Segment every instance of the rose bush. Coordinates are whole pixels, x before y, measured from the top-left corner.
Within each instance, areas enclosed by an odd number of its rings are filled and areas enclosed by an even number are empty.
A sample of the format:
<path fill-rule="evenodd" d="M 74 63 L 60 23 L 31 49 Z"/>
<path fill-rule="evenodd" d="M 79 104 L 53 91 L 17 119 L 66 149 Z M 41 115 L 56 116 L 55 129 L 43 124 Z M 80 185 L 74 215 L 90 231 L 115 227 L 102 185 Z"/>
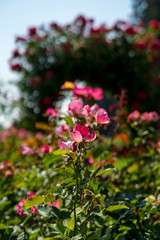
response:
<path fill-rule="evenodd" d="M 97 86 L 97 80 L 100 87 L 113 94 L 118 93 L 122 87 L 128 90 L 130 108 L 143 111 L 154 110 L 159 110 L 158 103 L 153 110 L 154 102 L 159 102 L 158 88 L 159 84 L 159 55 L 160 43 L 157 37 L 159 33 L 159 22 L 151 21 L 146 29 L 142 24 L 134 26 L 123 21 L 119 21 L 109 28 L 104 25 L 95 26 L 93 19 L 89 19 L 79 15 L 72 23 L 62 26 L 54 22 L 47 26 L 34 27 L 29 28 L 26 36 L 16 38 L 16 48 L 13 52 L 10 62 L 11 69 L 17 72 L 19 77 L 18 85 L 21 95 L 20 103 L 22 108 L 21 117 L 24 120 L 22 126 L 32 128 L 35 121 L 42 121 L 42 115 L 48 107 L 53 107 L 54 103 L 59 97 L 59 87 L 67 80 L 73 82 L 78 79 Z M 99 88 L 93 89 L 90 87 L 86 89 L 78 89 L 74 88 L 74 94 L 78 96 L 84 95 L 88 98 L 92 97 L 97 100 L 102 98 Z M 71 83 L 69 87 L 73 87 Z"/>
<path fill-rule="evenodd" d="M 71 101 L 68 106 L 68 110 L 63 113 L 58 105 L 56 109 L 51 108 L 47 109 L 44 115 L 48 118 L 49 123 L 36 123 L 37 134 L 30 133 L 23 129 L 18 130 L 12 126 L 7 130 L 0 133 L 1 142 L 0 147 L 2 153 L 0 157 L 1 199 L 1 209 L 0 238 L 5 239 L 74 239 L 158 239 L 160 230 L 159 217 L 159 192 L 160 160 L 159 127 L 159 115 L 155 111 L 141 113 L 137 110 L 129 114 L 127 108 L 127 96 L 124 90 L 117 97 L 116 103 L 109 107 L 110 111 L 115 111 L 113 118 L 110 113 L 93 102 L 94 97 L 91 93 L 95 90 L 91 88 L 77 90 L 82 94 L 75 94 L 74 87 L 78 88 L 75 83 L 65 83 L 61 89 L 61 95 L 65 95 L 67 90 Z M 106 128 L 107 132 L 111 127 L 113 135 L 108 137 L 100 135 L 100 127 Z M 98 90 L 102 96 L 102 90 Z"/>

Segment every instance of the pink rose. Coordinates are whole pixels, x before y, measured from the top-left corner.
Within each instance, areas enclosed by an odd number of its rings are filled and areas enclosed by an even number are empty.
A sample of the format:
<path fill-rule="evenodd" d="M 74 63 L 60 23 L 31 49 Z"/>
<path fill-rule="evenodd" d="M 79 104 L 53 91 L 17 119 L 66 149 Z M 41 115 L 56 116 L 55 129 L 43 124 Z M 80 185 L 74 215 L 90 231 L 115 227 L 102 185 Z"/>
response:
<path fill-rule="evenodd" d="M 128 122 L 133 121 L 139 119 L 140 115 L 140 112 L 136 110 L 135 111 L 129 114 L 127 118 L 127 120 Z"/>
<path fill-rule="evenodd" d="M 94 88 L 92 92 L 92 96 L 95 100 L 99 100 L 103 99 L 103 92 L 101 88 L 96 88 L 95 89 Z"/>
<path fill-rule="evenodd" d="M 160 29 L 160 26 L 159 22 L 155 20 L 151 20 L 149 23 L 149 27 L 156 29 Z"/>
<path fill-rule="evenodd" d="M 79 114 L 83 106 L 82 102 L 79 100 L 73 100 L 75 101 L 71 101 L 69 105 L 68 111 L 69 115 L 72 115 L 70 116 L 77 114 Z"/>
<path fill-rule="evenodd" d="M 49 145 L 42 145 L 40 149 L 42 153 L 46 154 L 47 153 L 52 151 L 52 147 Z"/>
<path fill-rule="evenodd" d="M 95 118 L 97 123 L 100 124 L 106 124 L 110 123 L 110 118 L 108 117 L 108 113 L 103 109 L 101 107 L 101 110 L 100 108 L 96 114 Z"/>
<path fill-rule="evenodd" d="M 52 108 L 48 108 L 45 113 L 48 117 L 49 116 L 55 117 L 59 115 L 59 108 L 54 109 Z"/>

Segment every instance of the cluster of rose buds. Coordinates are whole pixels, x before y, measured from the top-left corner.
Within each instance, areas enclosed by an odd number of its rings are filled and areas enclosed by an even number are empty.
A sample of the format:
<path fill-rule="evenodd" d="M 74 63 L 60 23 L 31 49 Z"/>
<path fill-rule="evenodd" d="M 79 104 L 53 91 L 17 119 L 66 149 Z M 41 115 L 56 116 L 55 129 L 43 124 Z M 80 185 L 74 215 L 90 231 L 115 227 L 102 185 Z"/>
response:
<path fill-rule="evenodd" d="M 127 118 L 127 122 L 131 123 L 130 122 L 138 121 L 144 123 L 155 122 L 159 120 L 159 116 L 157 112 L 156 111 L 150 112 L 145 112 L 141 114 L 140 113 L 139 111 L 135 110 L 135 111 L 129 114 Z"/>
<path fill-rule="evenodd" d="M 26 216 L 29 214 L 24 213 L 22 209 L 23 206 L 25 201 L 27 200 L 25 199 L 22 200 L 22 201 L 18 203 L 17 208 L 17 213 L 22 216 Z M 60 206 L 60 199 L 59 199 L 53 203 L 49 202 L 48 205 L 53 206 L 57 208 L 61 207 Z M 37 215 L 38 215 L 38 211 L 34 206 L 32 207 L 31 208 L 31 213 Z M 29 198 L 37 194 L 34 193 L 32 192 L 26 196 L 28 197 L 26 198 Z"/>

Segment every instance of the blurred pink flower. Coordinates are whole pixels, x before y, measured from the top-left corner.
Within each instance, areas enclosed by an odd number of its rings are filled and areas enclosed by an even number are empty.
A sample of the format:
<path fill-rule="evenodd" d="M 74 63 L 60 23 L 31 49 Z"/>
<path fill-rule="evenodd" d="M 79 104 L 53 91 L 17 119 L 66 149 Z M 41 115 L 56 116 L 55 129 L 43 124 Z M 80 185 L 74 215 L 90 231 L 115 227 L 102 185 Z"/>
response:
<path fill-rule="evenodd" d="M 59 126 L 57 130 L 55 130 L 56 134 L 61 138 L 65 138 L 65 136 L 63 136 L 64 131 L 65 132 L 69 132 L 69 126 L 67 125 L 62 125 L 64 126 Z"/>
<path fill-rule="evenodd" d="M 77 96 L 79 97 L 80 96 L 87 98 L 92 94 L 92 88 L 90 87 L 82 87 L 80 88 L 76 87 L 73 89 L 73 93 Z"/>
<path fill-rule="evenodd" d="M 127 118 L 127 120 L 128 122 L 136 120 L 140 118 L 140 112 L 136 110 L 135 111 L 129 114 Z"/>
<path fill-rule="evenodd" d="M 79 100 L 73 100 L 75 101 L 71 101 L 69 105 L 68 111 L 69 115 L 72 115 L 70 116 L 77 114 L 79 114 L 83 106 L 82 102 Z"/>
<path fill-rule="evenodd" d="M 142 50 L 146 48 L 146 43 L 142 40 L 137 40 L 135 43 L 140 50 Z"/>
<path fill-rule="evenodd" d="M 94 159 L 93 158 L 89 158 L 88 162 L 91 166 L 92 165 L 94 164 Z"/>
<path fill-rule="evenodd" d="M 53 206 L 57 208 L 60 208 L 60 200 L 62 199 L 59 199 L 53 203 Z"/>
<path fill-rule="evenodd" d="M 155 112 L 144 112 L 143 115 L 142 113 L 140 117 L 142 121 L 154 121 L 152 122 L 157 121 L 159 120 L 159 116 L 157 112 L 153 111 Z"/>
<path fill-rule="evenodd" d="M 55 117 L 59 115 L 59 108 L 54 109 L 52 108 L 48 108 L 45 113 L 48 117 L 49 116 Z"/>
<path fill-rule="evenodd" d="M 27 133 L 26 129 L 23 128 L 19 130 L 19 136 L 20 138 L 24 138 L 25 137 Z"/>
<path fill-rule="evenodd" d="M 45 154 L 52 151 L 52 147 L 49 145 L 42 145 L 40 149 L 41 152 Z"/>
<path fill-rule="evenodd" d="M 103 109 L 101 107 L 101 110 L 100 108 L 96 114 L 95 118 L 97 123 L 100 124 L 109 124 L 110 122 L 110 118 L 108 117 L 108 113 Z"/>
<path fill-rule="evenodd" d="M 89 99 L 94 98 L 96 100 L 101 100 L 103 97 L 103 92 L 101 88 L 97 88 L 93 89 L 90 87 L 84 87 L 78 88 L 80 87 L 75 87 L 73 90 L 74 95 L 78 97 L 84 97 L 85 99 Z"/>
<path fill-rule="evenodd" d="M 150 116 L 151 121 L 158 121 L 159 120 L 159 116 L 157 112 L 155 111 L 149 113 L 149 118 Z"/>
<path fill-rule="evenodd" d="M 25 155 L 30 155 L 34 154 L 34 150 L 31 148 L 27 146 L 22 146 L 22 154 Z"/>
<path fill-rule="evenodd" d="M 160 23 L 159 22 L 155 20 L 151 20 L 149 23 L 149 27 L 156 29 L 160 29 Z"/>
<path fill-rule="evenodd" d="M 96 115 L 96 114 L 100 108 L 99 107 L 97 104 L 95 104 L 91 107 L 90 111 L 90 115 L 93 117 L 97 116 Z"/>
<path fill-rule="evenodd" d="M 103 92 L 101 88 L 96 88 L 95 89 L 94 88 L 92 92 L 92 96 L 95 100 L 99 100 L 103 99 Z"/>
<path fill-rule="evenodd" d="M 80 116 L 88 116 L 90 112 L 90 108 L 91 109 L 89 105 L 85 105 L 82 109 L 81 107 L 80 114 Z"/>
<path fill-rule="evenodd" d="M 62 150 L 68 150 L 72 152 L 75 152 L 77 148 L 75 144 L 75 142 L 71 141 L 66 142 L 62 141 L 59 141 L 58 143 L 58 147 Z"/>

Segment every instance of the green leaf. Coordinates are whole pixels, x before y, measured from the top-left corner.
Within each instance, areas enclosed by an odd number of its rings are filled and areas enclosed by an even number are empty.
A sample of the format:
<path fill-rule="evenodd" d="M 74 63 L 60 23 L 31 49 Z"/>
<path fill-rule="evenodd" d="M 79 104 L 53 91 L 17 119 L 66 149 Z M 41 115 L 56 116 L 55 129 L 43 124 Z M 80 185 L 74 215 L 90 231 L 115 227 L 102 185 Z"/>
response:
<path fill-rule="evenodd" d="M 97 231 L 95 232 L 94 232 L 88 236 L 87 240 L 100 240 L 101 238 L 100 239 L 101 231 Z"/>
<path fill-rule="evenodd" d="M 126 158 L 118 158 L 114 164 L 115 167 L 119 170 L 124 168 L 128 166 L 134 159 L 135 158 L 130 158 L 124 157 Z"/>
<path fill-rule="evenodd" d="M 65 155 L 70 153 L 69 150 L 65 150 L 57 149 L 59 150 L 55 150 L 50 153 L 53 153 L 55 155 Z"/>
<path fill-rule="evenodd" d="M 48 165 L 52 163 L 62 161 L 63 160 L 62 155 L 58 155 L 53 153 L 54 152 L 51 152 L 47 154 L 46 155 L 44 159 L 44 165 Z"/>
<path fill-rule="evenodd" d="M 102 161 L 107 160 L 111 157 L 112 157 L 112 154 L 108 151 L 107 150 L 103 152 L 100 156 L 100 158 Z"/>
<path fill-rule="evenodd" d="M 105 235 L 102 237 L 101 236 L 101 240 L 112 240 L 111 235 L 112 234 L 107 235 L 109 234 Z"/>
<path fill-rule="evenodd" d="M 109 173 L 111 169 L 106 169 L 104 170 L 102 169 L 98 171 L 95 175 L 95 177 L 97 177 L 101 175 Z"/>
<path fill-rule="evenodd" d="M 97 172 L 101 170 L 101 167 L 97 166 L 91 173 L 90 178 L 93 178 Z"/>
<path fill-rule="evenodd" d="M 69 132 L 63 132 L 62 136 L 63 135 L 65 137 L 69 138 Z"/>
<path fill-rule="evenodd" d="M 39 209 L 38 210 L 39 214 L 44 217 L 49 217 L 51 213 L 51 208 L 52 210 L 51 206 L 47 205 L 43 206 Z"/>
<path fill-rule="evenodd" d="M 45 195 L 44 205 L 45 204 L 46 204 L 50 202 L 55 201 L 55 196 L 51 193 L 49 193 Z"/>
<path fill-rule="evenodd" d="M 49 240 L 58 239 L 62 239 L 62 235 L 57 235 L 53 237 L 48 237 L 42 240 Z M 63 239 L 64 239 L 64 238 L 63 237 Z"/>
<path fill-rule="evenodd" d="M 11 236 L 13 232 L 13 228 L 9 228 L 7 229 L 6 230 L 4 235 L 4 239 L 2 240 L 10 240 Z"/>
<path fill-rule="evenodd" d="M 6 229 L 10 228 L 10 227 L 2 223 L 0 223 L 0 231 L 2 229 Z"/>
<path fill-rule="evenodd" d="M 29 237 L 27 233 L 26 232 L 22 232 L 24 233 L 19 234 L 17 238 L 17 240 L 25 240 L 29 239 Z"/>
<path fill-rule="evenodd" d="M 153 228 L 153 232 L 155 233 L 158 238 L 158 240 L 160 240 L 160 224 L 156 224 Z"/>
<path fill-rule="evenodd" d="M 48 240 L 59 239 L 57 240 L 62 239 L 64 240 L 64 236 L 63 238 L 62 235 L 57 235 L 53 237 L 44 238 L 43 240 Z"/>
<path fill-rule="evenodd" d="M 106 195 L 103 195 L 100 199 L 100 210 L 101 210 L 103 206 L 104 200 L 106 197 Z"/>
<path fill-rule="evenodd" d="M 111 233 L 113 229 L 113 227 L 111 226 L 108 228 L 107 229 L 104 236 L 100 239 L 102 240 L 112 240 L 112 236 Z"/>
<path fill-rule="evenodd" d="M 109 207 L 105 209 L 110 212 L 119 210 L 124 209 L 128 209 L 128 207 L 124 205 L 111 205 L 113 206 L 109 206 Z"/>
<path fill-rule="evenodd" d="M 31 197 L 26 199 L 26 201 L 24 203 L 23 207 L 25 210 L 37 205 L 43 203 L 43 201 L 46 199 L 44 197 L 35 195 Z"/>
<path fill-rule="evenodd" d="M 28 216 L 24 217 L 24 219 L 22 223 L 21 222 L 21 226 L 24 226 L 25 224 L 31 217 L 29 214 Z"/>
<path fill-rule="evenodd" d="M 57 219 L 61 219 L 62 216 L 60 210 L 57 208 L 53 206 L 52 207 L 52 212 Z"/>
<path fill-rule="evenodd" d="M 61 224 L 60 222 L 55 224 L 50 224 L 49 226 L 54 229 L 54 230 L 62 235 L 64 235 L 65 231 L 65 226 L 64 228 L 63 224 Z"/>
<path fill-rule="evenodd" d="M 42 240 L 49 240 L 58 239 L 62 239 L 62 235 L 57 235 L 53 237 L 48 237 Z"/>
<path fill-rule="evenodd" d="M 69 222 L 69 228 L 70 230 L 74 230 L 74 214 Z"/>
<path fill-rule="evenodd" d="M 72 118 L 67 116 L 68 117 L 62 117 L 63 121 L 64 119 L 65 121 L 67 124 L 67 125 L 71 126 L 75 126 L 74 122 L 73 122 Z"/>
<path fill-rule="evenodd" d="M 75 240 L 82 239 L 82 235 L 80 234 L 77 235 L 71 238 L 71 240 Z"/>

